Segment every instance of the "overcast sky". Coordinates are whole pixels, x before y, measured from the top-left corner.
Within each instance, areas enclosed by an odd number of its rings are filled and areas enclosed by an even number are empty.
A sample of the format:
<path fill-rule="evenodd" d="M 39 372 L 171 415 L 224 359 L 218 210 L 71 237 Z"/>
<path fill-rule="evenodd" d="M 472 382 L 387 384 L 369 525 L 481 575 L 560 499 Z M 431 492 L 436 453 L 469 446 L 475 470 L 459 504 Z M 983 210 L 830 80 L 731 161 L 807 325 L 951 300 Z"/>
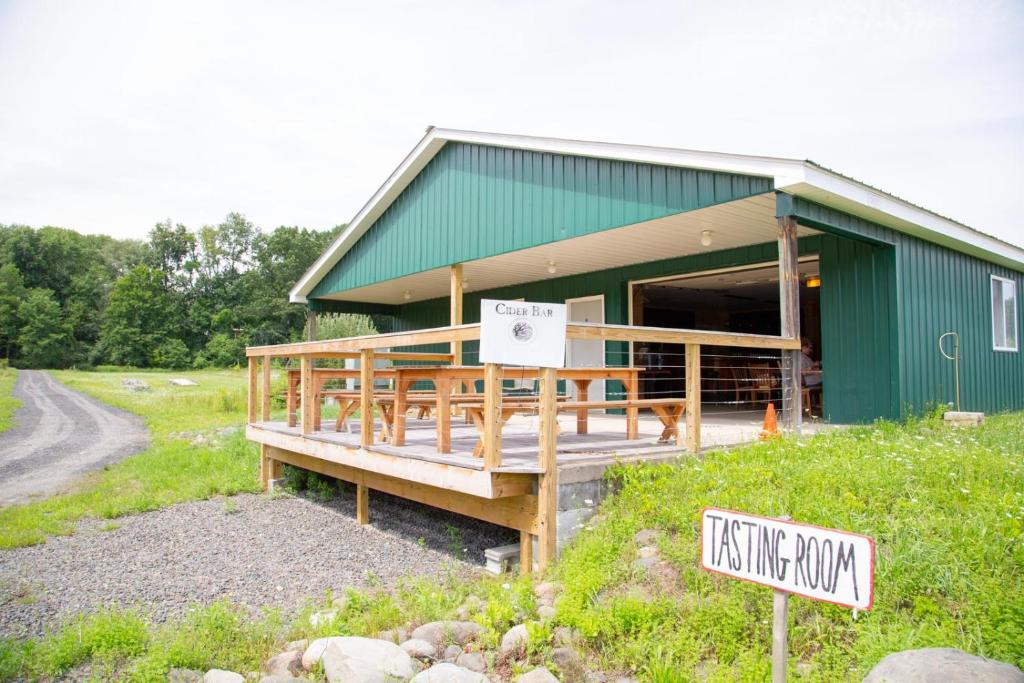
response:
<path fill-rule="evenodd" d="M 165 217 L 195 227 L 219 222 L 228 211 L 240 211 L 264 229 L 283 224 L 322 228 L 349 221 L 419 139 L 427 125 L 807 158 L 1019 245 L 1024 242 L 1024 10 L 1023 2 L 670 2 L 251 2 L 61 2 L 0 0 L 0 222 L 58 226 L 139 239 Z"/>

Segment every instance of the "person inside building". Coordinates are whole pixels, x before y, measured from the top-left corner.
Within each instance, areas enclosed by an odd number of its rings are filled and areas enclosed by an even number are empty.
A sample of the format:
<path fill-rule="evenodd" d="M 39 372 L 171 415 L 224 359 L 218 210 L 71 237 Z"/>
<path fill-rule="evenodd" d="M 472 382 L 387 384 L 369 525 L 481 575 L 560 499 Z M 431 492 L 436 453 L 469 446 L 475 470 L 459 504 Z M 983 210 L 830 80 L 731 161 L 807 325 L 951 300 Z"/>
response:
<path fill-rule="evenodd" d="M 819 361 L 814 361 L 811 356 L 813 349 L 813 344 L 808 338 L 802 338 L 800 359 L 801 363 L 801 374 L 803 386 L 808 387 L 819 387 L 822 382 L 821 366 Z"/>

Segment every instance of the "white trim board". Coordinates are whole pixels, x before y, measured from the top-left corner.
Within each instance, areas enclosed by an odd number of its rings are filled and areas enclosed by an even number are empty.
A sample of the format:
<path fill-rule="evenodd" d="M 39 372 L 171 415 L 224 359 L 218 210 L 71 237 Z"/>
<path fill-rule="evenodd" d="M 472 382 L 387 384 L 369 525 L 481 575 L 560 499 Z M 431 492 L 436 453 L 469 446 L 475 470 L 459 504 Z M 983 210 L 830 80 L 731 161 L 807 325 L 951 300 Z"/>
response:
<path fill-rule="evenodd" d="M 289 301 L 304 304 L 310 291 L 373 224 L 447 142 L 462 142 L 500 147 L 718 171 L 773 178 L 775 189 L 853 214 L 902 232 L 1018 270 L 1024 270 L 1024 248 L 1007 243 L 808 161 L 794 159 L 745 155 L 519 135 L 480 132 L 430 127 L 422 139 L 350 222 L 343 232 L 298 281 L 289 294 Z"/>

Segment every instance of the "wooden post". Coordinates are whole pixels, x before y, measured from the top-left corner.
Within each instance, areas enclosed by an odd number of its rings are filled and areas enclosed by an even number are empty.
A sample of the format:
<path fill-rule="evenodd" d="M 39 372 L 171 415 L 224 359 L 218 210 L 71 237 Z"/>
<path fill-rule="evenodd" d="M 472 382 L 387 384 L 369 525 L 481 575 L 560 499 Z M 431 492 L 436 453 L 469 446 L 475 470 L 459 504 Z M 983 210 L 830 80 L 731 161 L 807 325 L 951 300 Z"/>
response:
<path fill-rule="evenodd" d="M 255 423 L 257 419 L 258 393 L 258 386 L 257 357 L 251 355 L 248 359 L 248 393 L 247 416 L 247 423 Z"/>
<path fill-rule="evenodd" d="M 307 435 L 313 432 L 315 413 L 313 404 L 315 392 L 313 385 L 313 358 L 307 354 L 301 355 L 300 368 L 301 415 L 300 430 L 301 435 Z"/>
<path fill-rule="evenodd" d="M 686 442 L 688 451 L 695 453 L 700 452 L 701 442 L 701 384 L 700 345 L 690 343 L 685 345 L 685 373 L 687 406 L 686 407 Z"/>
<path fill-rule="evenodd" d="M 306 331 L 307 341 L 311 342 L 317 340 L 317 318 L 316 313 L 312 310 L 307 310 L 307 314 Z"/>
<path fill-rule="evenodd" d="M 269 421 L 271 408 L 271 370 L 272 356 L 264 356 L 262 360 L 261 416 L 261 421 Z"/>
<path fill-rule="evenodd" d="M 484 449 L 483 453 L 485 470 L 492 470 L 501 466 L 501 390 L 501 366 L 493 363 L 485 363 L 484 368 Z"/>
<path fill-rule="evenodd" d="M 364 484 L 357 484 L 356 489 L 356 520 L 358 524 L 363 525 L 369 523 L 369 488 Z"/>
<path fill-rule="evenodd" d="M 360 440 L 361 446 L 366 447 L 374 444 L 374 412 L 373 397 L 374 353 L 372 349 L 362 349 L 360 353 L 360 406 L 361 410 L 360 427 Z"/>
<path fill-rule="evenodd" d="M 269 480 L 280 479 L 283 475 L 283 462 L 276 460 L 270 456 L 270 446 L 261 443 L 260 448 L 261 455 L 260 464 L 260 478 L 263 490 L 269 490 Z"/>
<path fill-rule="evenodd" d="M 772 646 L 772 683 L 785 683 L 786 679 L 788 644 L 788 613 L 789 593 L 779 590 L 773 590 L 773 623 Z"/>
<path fill-rule="evenodd" d="M 454 326 L 463 324 L 463 264 L 453 264 L 450 268 L 450 325 Z M 450 347 L 453 365 L 463 365 L 462 341 L 452 341 Z M 456 393 L 461 393 L 458 388 Z"/>
<path fill-rule="evenodd" d="M 557 376 L 554 368 L 540 368 L 540 394 L 539 409 L 540 425 L 539 448 L 539 464 L 542 471 L 539 481 L 538 498 L 538 567 L 541 574 L 550 562 L 554 561 L 557 551 L 557 509 L 558 487 L 557 450 Z"/>
<path fill-rule="evenodd" d="M 797 223 L 795 216 L 779 216 L 778 220 L 779 281 L 780 301 L 780 335 L 785 338 L 798 338 L 800 334 L 799 276 L 798 261 Z M 799 350 L 782 351 L 783 358 L 782 371 L 782 405 L 784 421 L 794 432 L 799 433 L 802 414 L 802 382 Z"/>
<path fill-rule="evenodd" d="M 527 575 L 533 571 L 533 536 L 529 532 L 520 530 L 520 572 Z"/>

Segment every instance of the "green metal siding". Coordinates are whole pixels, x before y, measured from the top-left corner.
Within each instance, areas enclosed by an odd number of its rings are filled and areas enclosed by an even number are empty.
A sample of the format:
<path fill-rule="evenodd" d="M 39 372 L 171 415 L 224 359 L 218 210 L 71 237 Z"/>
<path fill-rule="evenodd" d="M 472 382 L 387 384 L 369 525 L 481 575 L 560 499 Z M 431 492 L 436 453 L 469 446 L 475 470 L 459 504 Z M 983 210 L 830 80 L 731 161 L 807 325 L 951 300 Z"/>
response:
<path fill-rule="evenodd" d="M 780 209 L 791 209 L 801 223 L 839 234 L 856 237 L 877 244 L 892 244 L 894 252 L 896 316 L 890 315 L 897 360 L 899 389 L 897 394 L 901 411 L 919 413 L 933 406 L 954 400 L 953 364 L 939 355 L 937 339 L 944 332 L 957 331 L 961 339 L 961 396 L 963 409 L 990 412 L 1024 409 L 1024 351 L 1002 352 L 992 350 L 990 274 L 1015 280 L 1018 294 L 1018 330 L 1022 329 L 1021 291 L 1024 286 L 1024 274 L 801 199 L 780 199 Z M 856 288 L 848 289 L 844 301 L 850 302 Z M 823 291 L 829 276 L 823 272 Z"/>
<path fill-rule="evenodd" d="M 423 271 L 619 227 L 772 191 L 772 179 L 766 178 L 449 142 L 315 287 L 311 293 L 312 298 Z"/>

